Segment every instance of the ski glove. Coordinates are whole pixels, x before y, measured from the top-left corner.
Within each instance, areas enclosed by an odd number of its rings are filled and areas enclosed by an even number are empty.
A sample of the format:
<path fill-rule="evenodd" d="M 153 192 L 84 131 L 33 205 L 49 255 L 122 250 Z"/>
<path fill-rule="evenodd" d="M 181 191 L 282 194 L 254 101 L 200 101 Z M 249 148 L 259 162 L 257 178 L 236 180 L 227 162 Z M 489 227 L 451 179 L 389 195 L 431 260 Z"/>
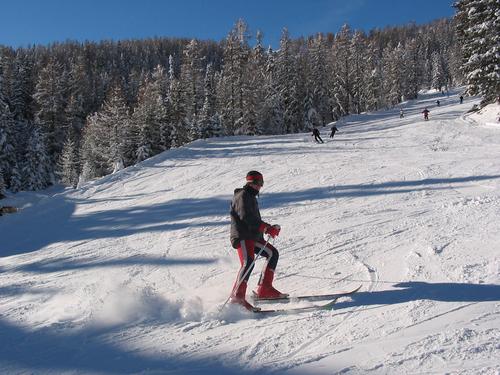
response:
<path fill-rule="evenodd" d="M 278 225 L 277 224 L 273 225 L 267 224 L 269 223 L 262 222 L 260 226 L 259 227 L 259 231 L 265 234 L 269 234 L 272 238 L 274 238 L 279 235 L 281 227 Z"/>
<path fill-rule="evenodd" d="M 270 226 L 266 229 L 265 233 L 269 234 L 272 238 L 278 237 L 281 229 L 282 228 L 278 225 L 277 224 Z"/>

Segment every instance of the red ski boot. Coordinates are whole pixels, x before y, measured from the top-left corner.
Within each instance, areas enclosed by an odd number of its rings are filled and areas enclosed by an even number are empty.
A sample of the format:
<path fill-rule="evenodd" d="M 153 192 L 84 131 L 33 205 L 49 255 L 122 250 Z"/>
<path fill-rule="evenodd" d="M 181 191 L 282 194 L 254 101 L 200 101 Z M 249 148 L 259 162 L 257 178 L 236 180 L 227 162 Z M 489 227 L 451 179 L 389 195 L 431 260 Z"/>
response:
<path fill-rule="evenodd" d="M 233 293 L 230 299 L 230 303 L 240 305 L 246 309 L 246 310 L 255 312 L 260 310 L 260 308 L 254 306 L 249 303 L 245 298 L 247 286 L 247 281 L 242 281 L 235 293 L 233 289 Z"/>
<path fill-rule="evenodd" d="M 284 298 L 288 296 L 288 294 L 282 293 L 273 287 L 272 284 L 274 277 L 274 270 L 268 269 L 266 268 L 259 282 L 257 290 L 254 293 L 256 299 L 273 299 Z"/>

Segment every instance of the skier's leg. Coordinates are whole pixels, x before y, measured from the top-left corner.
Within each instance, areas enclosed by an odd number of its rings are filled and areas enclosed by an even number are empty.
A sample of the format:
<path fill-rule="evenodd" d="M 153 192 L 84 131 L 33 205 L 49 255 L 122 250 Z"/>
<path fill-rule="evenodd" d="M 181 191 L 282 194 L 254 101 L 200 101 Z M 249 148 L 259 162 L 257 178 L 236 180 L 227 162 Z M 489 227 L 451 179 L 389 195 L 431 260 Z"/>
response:
<path fill-rule="evenodd" d="M 254 265 L 253 261 L 255 256 L 255 242 L 251 240 L 242 240 L 238 245 L 237 250 L 240 262 L 240 268 L 235 284 L 236 287 L 240 281 L 243 282 L 243 281 L 247 282 L 253 269 Z"/>
<path fill-rule="evenodd" d="M 256 241 L 255 247 L 260 250 L 262 249 L 261 255 L 267 259 L 262 269 L 256 293 L 259 297 L 264 298 L 278 298 L 286 296 L 287 294 L 282 293 L 274 288 L 272 284 L 273 282 L 275 270 L 278 262 L 279 256 L 279 252 L 275 247 L 268 243 L 267 245 L 261 241 Z"/>
<path fill-rule="evenodd" d="M 255 256 L 254 253 L 254 241 L 250 240 L 244 240 L 239 243 L 237 248 L 238 254 L 240 261 L 241 266 L 236 280 L 233 286 L 231 297 L 231 302 L 236 303 L 241 305 L 247 309 L 252 310 L 253 306 L 246 301 L 246 295 L 247 283 L 251 273 L 254 265 L 253 261 Z"/>

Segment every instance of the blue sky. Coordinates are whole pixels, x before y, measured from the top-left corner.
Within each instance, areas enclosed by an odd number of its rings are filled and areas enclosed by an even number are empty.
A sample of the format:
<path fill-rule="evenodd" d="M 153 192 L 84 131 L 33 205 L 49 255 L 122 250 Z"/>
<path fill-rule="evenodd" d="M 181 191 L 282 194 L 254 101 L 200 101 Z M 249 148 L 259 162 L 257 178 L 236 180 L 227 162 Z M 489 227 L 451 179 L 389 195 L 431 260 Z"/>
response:
<path fill-rule="evenodd" d="M 258 28 L 264 33 L 264 43 L 275 48 L 279 45 L 279 38 L 283 27 L 287 27 L 292 38 L 312 35 L 318 32 L 337 32 L 345 22 L 353 28 L 368 31 L 376 27 L 381 28 L 388 25 L 401 25 L 413 21 L 419 24 L 454 15 L 454 10 L 451 6 L 455 0 L 182 0 L 39 0 L 8 0 L 1 3 L 0 44 L 16 47 L 62 41 L 69 39 L 81 41 L 87 40 L 98 41 L 105 39 L 140 39 L 150 37 L 181 37 L 217 40 L 223 39 L 239 18 L 244 18 L 253 36 Z"/>

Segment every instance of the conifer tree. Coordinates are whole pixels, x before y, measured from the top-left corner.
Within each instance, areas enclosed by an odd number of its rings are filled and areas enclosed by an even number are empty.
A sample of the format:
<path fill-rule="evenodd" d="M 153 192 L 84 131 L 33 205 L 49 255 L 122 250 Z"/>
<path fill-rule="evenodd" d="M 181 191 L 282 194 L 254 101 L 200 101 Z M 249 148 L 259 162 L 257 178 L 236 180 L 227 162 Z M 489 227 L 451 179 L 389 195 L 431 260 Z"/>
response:
<path fill-rule="evenodd" d="M 109 135 L 104 125 L 99 118 L 99 114 L 96 112 L 88 117 L 83 132 L 83 138 L 81 152 L 81 159 L 82 169 L 78 185 L 79 185 L 92 179 L 106 175 L 112 172 L 108 162 L 107 153 L 106 153 L 109 147 Z"/>
<path fill-rule="evenodd" d="M 365 90 L 366 96 L 366 106 L 368 111 L 377 111 L 381 106 L 382 98 L 382 83 L 383 79 L 382 74 L 382 63 L 380 57 L 380 51 L 375 43 L 373 41 L 369 43 L 368 49 L 369 51 L 367 57 L 366 86 Z"/>
<path fill-rule="evenodd" d="M 0 199 L 1 199 L 5 198 L 6 192 L 6 185 L 3 176 L 3 172 L 0 168 Z"/>
<path fill-rule="evenodd" d="M 162 92 L 162 87 L 161 82 L 162 74 L 157 70 L 157 74 L 150 78 L 145 79 L 141 87 L 137 106 L 134 110 L 131 120 L 134 128 L 135 138 L 135 154 L 137 163 L 142 161 L 165 150 L 166 145 L 162 145 L 162 130 L 167 124 L 167 113 Z"/>
<path fill-rule="evenodd" d="M 125 99 L 121 87 L 115 83 L 109 94 L 100 111 L 90 117 L 85 130 L 83 152 L 84 155 L 85 179 L 102 176 L 107 174 L 116 172 L 131 164 L 134 159 L 134 151 L 132 147 L 132 133 L 130 127 L 130 123 L 129 110 L 125 103 Z"/>
<path fill-rule="evenodd" d="M 78 149 L 75 144 L 71 137 L 68 137 L 64 145 L 60 163 L 61 163 L 61 181 L 66 185 L 71 187 L 76 188 L 78 184 L 80 172 L 80 162 L 78 153 Z"/>
<path fill-rule="evenodd" d="M 169 61 L 170 61 L 169 68 L 169 89 L 167 98 L 168 114 L 168 120 L 170 124 L 171 132 L 171 147 L 179 147 L 187 143 L 189 140 L 188 128 L 185 120 L 186 118 L 186 112 L 184 103 L 182 99 L 182 88 L 181 83 L 178 78 L 175 77 L 174 62 L 173 56 L 170 56 Z"/>
<path fill-rule="evenodd" d="M 445 86 L 446 82 L 445 71 L 444 73 L 443 63 L 441 57 L 438 52 L 433 52 L 432 57 L 432 76 L 431 87 L 439 91 Z"/>
<path fill-rule="evenodd" d="M 309 73 L 308 71 L 309 80 L 307 84 L 307 92 L 304 96 L 305 100 L 305 108 L 306 120 L 308 124 L 307 128 L 317 126 L 329 122 L 331 115 L 331 108 L 328 86 L 329 82 L 328 78 L 327 49 L 325 36 L 320 33 L 310 42 L 309 54 L 310 58 L 309 65 Z M 317 114 L 312 117 L 313 113 Z"/>
<path fill-rule="evenodd" d="M 220 81 L 219 82 L 219 94 L 224 95 L 219 102 L 221 104 L 220 111 L 225 129 L 228 134 L 233 134 L 239 131 L 244 132 L 245 124 L 243 123 L 244 117 L 244 103 L 247 92 L 246 72 L 249 55 L 248 36 L 246 23 L 241 18 L 229 33 L 225 40 L 223 50 L 223 59 L 224 63 Z"/>
<path fill-rule="evenodd" d="M 455 18 L 464 60 L 463 70 L 468 86 L 468 92 L 472 95 L 481 94 L 484 98 L 484 102 L 488 102 L 497 96 L 500 89 L 500 21 L 498 0 L 458 0 L 454 6 L 458 9 Z"/>
<path fill-rule="evenodd" d="M 41 70 L 35 90 L 34 97 L 36 104 L 37 110 L 35 114 L 35 121 L 40 125 L 47 143 L 47 151 L 53 166 L 55 166 L 62 150 L 65 138 L 67 122 L 65 118 L 66 94 L 67 85 L 65 72 L 63 66 L 52 57 L 45 67 Z"/>
<path fill-rule="evenodd" d="M 201 138 L 208 138 L 216 136 L 219 136 L 221 131 L 218 116 L 216 112 L 216 104 L 215 81 L 214 70 L 213 72 L 212 63 L 207 66 L 204 82 L 204 102 L 198 123 L 199 134 Z"/>
<path fill-rule="evenodd" d="M 418 43 L 416 39 L 411 39 L 405 46 L 405 50 L 403 54 L 404 66 L 404 75 L 405 83 L 403 89 L 403 96 L 405 100 L 412 99 L 416 99 L 417 97 L 420 86 L 421 64 L 419 60 L 419 56 Z"/>
<path fill-rule="evenodd" d="M 266 96 L 261 111 L 261 116 L 262 122 L 265 126 L 265 134 L 281 134 L 283 131 L 284 114 L 283 101 L 279 89 L 278 80 L 277 57 L 277 53 L 273 51 L 270 47 L 265 55 L 267 56 L 266 63 L 266 77 L 265 81 L 266 83 L 265 90 Z"/>
<path fill-rule="evenodd" d="M 11 96 L 10 100 L 11 104 L 11 109 L 14 120 L 18 121 L 27 120 L 33 120 L 33 100 L 32 93 L 34 89 L 34 83 L 32 79 L 32 64 L 28 57 L 21 51 L 17 51 L 14 63 L 14 75 L 12 76 L 11 89 Z"/>
<path fill-rule="evenodd" d="M 297 63 L 293 44 L 288 31 L 285 27 L 281 33 L 280 44 L 280 48 L 276 55 L 276 63 L 274 69 L 276 81 L 275 89 L 279 96 L 277 97 L 281 102 L 281 107 L 283 111 L 282 126 L 282 132 L 287 133 L 297 132 L 299 128 L 302 128 L 303 118 L 303 98 L 299 98 L 297 70 Z"/>
<path fill-rule="evenodd" d="M 14 135 L 13 131 L 14 125 L 14 121 L 8 105 L 3 95 L 3 80 L 2 73 L 0 70 L 0 170 L 2 171 L 4 183 L 6 187 L 9 187 L 11 174 L 15 159 Z"/>
<path fill-rule="evenodd" d="M 395 106 L 402 101 L 404 89 L 404 76 L 405 72 L 404 55 L 404 48 L 400 42 L 395 48 L 388 47 L 388 50 L 384 54 L 384 77 L 385 85 L 384 83 L 385 99 L 386 103 L 391 106 Z"/>
<path fill-rule="evenodd" d="M 349 26 L 346 23 L 336 35 L 332 51 L 332 62 L 334 78 L 333 84 L 336 90 L 336 101 L 339 108 L 340 115 L 342 116 L 350 114 L 352 110 L 351 106 L 352 98 L 352 69 L 350 52 L 351 50 L 350 46 L 352 37 L 352 32 Z"/>
<path fill-rule="evenodd" d="M 183 56 L 181 68 L 182 96 L 182 100 L 184 104 L 186 119 L 191 123 L 196 122 L 202 103 L 202 92 L 203 62 L 203 58 L 200 54 L 200 48 L 197 41 L 193 39 L 186 47 L 183 52 Z"/>
<path fill-rule="evenodd" d="M 365 87 L 366 57 L 367 52 L 365 42 L 365 37 L 361 32 L 357 31 L 354 33 L 351 41 L 350 52 L 352 68 L 352 100 L 355 113 L 360 114 L 365 108 L 366 96 Z"/>
<path fill-rule="evenodd" d="M 30 134 L 26 150 L 24 154 L 24 161 L 22 169 L 22 183 L 23 189 L 30 190 L 42 190 L 54 183 L 54 178 L 52 172 L 52 164 L 45 145 L 44 135 L 41 130 L 41 126 L 33 123 L 29 128 Z"/>

